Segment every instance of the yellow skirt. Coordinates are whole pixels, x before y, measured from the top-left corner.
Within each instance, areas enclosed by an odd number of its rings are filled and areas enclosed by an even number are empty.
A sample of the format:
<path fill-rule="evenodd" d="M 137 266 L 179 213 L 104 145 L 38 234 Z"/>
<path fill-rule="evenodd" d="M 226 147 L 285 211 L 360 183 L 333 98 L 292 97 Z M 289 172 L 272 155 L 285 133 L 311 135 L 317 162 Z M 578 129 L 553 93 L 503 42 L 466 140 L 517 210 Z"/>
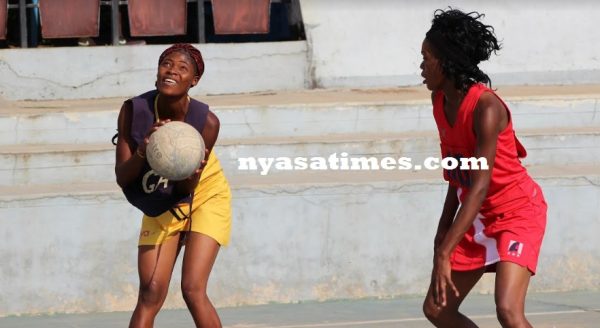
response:
<path fill-rule="evenodd" d="M 139 245 L 156 245 L 161 244 L 183 231 L 189 230 L 207 235 L 224 247 L 229 243 L 231 228 L 231 194 L 229 186 L 218 161 L 215 155 L 211 153 L 207 164 L 202 173 L 200 181 L 195 190 L 191 214 L 191 230 L 190 226 L 190 219 L 180 220 L 169 211 L 167 211 L 156 217 L 143 216 L 139 241 Z M 175 208 L 175 212 L 188 215 L 190 204 L 180 204 L 179 209 Z"/>

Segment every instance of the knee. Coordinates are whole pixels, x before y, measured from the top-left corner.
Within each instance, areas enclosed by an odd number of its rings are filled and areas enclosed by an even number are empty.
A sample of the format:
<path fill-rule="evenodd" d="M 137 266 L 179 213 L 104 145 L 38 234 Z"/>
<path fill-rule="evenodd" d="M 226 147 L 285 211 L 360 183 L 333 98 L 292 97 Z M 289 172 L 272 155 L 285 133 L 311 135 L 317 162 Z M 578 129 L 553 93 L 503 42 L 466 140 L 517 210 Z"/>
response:
<path fill-rule="evenodd" d="M 199 284 L 192 282 L 182 281 L 181 288 L 183 297 L 186 303 L 190 304 L 191 303 L 197 304 L 203 302 L 207 299 L 206 289 Z"/>
<path fill-rule="evenodd" d="M 435 324 L 435 323 L 440 321 L 440 318 L 442 313 L 442 309 L 438 307 L 431 301 L 427 299 L 426 299 L 423 305 L 422 309 L 423 313 L 425 316 L 430 322 Z"/>
<path fill-rule="evenodd" d="M 514 327 L 519 326 L 524 319 L 524 315 L 523 311 L 516 306 L 508 303 L 500 303 L 496 305 L 496 309 L 497 317 L 503 327 Z"/>
<path fill-rule="evenodd" d="M 160 306 L 166 296 L 166 291 L 167 287 L 157 281 L 153 280 L 148 283 L 141 284 L 139 293 L 140 295 L 139 299 L 142 304 L 152 306 Z"/>

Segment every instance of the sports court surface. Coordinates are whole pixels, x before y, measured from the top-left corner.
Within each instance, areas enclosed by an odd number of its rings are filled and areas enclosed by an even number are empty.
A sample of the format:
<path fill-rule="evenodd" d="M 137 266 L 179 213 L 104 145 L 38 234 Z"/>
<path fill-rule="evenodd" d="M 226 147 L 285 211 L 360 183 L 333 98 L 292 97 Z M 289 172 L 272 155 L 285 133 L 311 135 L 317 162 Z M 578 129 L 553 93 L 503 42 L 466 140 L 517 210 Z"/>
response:
<path fill-rule="evenodd" d="M 356 327 L 379 328 L 404 327 L 432 327 L 421 314 L 421 297 L 406 297 L 382 300 L 367 299 L 363 300 L 337 301 L 320 303 L 316 302 L 239 307 L 217 309 L 225 327 L 236 328 L 307 328 L 311 327 L 320 328 Z M 528 296 L 526 311 L 533 326 L 544 328 L 600 328 L 600 291 L 582 291 L 575 292 L 532 293 Z M 29 328 L 33 327 L 54 328 L 82 328 L 127 327 L 130 312 L 14 317 L 0 318 L 0 328 Z M 495 317 L 493 295 L 470 295 L 463 306 L 463 312 L 471 317 L 482 328 L 500 327 Z M 194 327 L 191 317 L 186 310 L 164 310 L 159 313 L 155 324 L 157 328 L 165 327 L 174 328 Z"/>

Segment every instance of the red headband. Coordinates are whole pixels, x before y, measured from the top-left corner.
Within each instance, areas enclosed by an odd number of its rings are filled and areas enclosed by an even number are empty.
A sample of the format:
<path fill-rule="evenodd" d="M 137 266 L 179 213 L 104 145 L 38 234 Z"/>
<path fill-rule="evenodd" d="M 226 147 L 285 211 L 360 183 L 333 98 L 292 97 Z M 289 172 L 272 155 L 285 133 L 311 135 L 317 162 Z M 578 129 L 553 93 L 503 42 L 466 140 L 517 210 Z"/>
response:
<path fill-rule="evenodd" d="M 195 64 L 198 76 L 201 77 L 204 71 L 204 64 L 201 53 L 197 48 L 188 43 L 178 43 L 173 45 L 165 50 L 163 52 L 160 56 L 158 62 L 160 66 L 165 57 L 174 52 L 179 51 L 186 53 L 191 57 Z"/>

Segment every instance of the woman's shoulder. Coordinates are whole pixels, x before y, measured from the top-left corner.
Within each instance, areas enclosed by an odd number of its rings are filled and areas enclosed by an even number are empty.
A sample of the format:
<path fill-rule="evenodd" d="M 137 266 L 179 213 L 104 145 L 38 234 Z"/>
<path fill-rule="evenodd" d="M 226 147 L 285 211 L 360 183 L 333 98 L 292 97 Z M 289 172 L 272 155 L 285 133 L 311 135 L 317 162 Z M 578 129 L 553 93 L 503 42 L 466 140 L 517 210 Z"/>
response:
<path fill-rule="evenodd" d="M 136 108 L 145 107 L 152 107 L 151 105 L 157 93 L 157 90 L 150 90 L 139 95 L 129 98 L 124 101 L 124 106 L 129 106 L 133 109 L 135 110 Z"/>
<path fill-rule="evenodd" d="M 142 100 L 154 100 L 154 98 L 158 92 L 157 90 L 149 90 L 151 91 L 147 91 L 134 97 L 128 98 L 130 99 L 125 100 L 125 102 L 134 102 Z"/>
<path fill-rule="evenodd" d="M 477 83 L 476 90 L 475 89 L 476 96 L 478 100 L 477 107 L 486 107 L 493 106 L 504 107 L 504 103 L 500 96 L 492 89 L 481 83 Z"/>
<path fill-rule="evenodd" d="M 494 93 L 494 90 L 490 88 L 486 85 L 482 83 L 478 82 L 470 86 L 467 92 L 467 95 L 470 95 L 475 97 L 479 97 L 485 94 L 486 93 Z"/>
<path fill-rule="evenodd" d="M 207 112 L 209 111 L 209 105 L 199 100 L 194 98 L 190 98 L 190 104 L 192 108 L 194 108 Z"/>
<path fill-rule="evenodd" d="M 220 121 L 215 113 L 211 111 L 210 110 L 207 114 L 206 123 L 207 124 L 211 126 L 219 127 L 220 125 Z"/>

